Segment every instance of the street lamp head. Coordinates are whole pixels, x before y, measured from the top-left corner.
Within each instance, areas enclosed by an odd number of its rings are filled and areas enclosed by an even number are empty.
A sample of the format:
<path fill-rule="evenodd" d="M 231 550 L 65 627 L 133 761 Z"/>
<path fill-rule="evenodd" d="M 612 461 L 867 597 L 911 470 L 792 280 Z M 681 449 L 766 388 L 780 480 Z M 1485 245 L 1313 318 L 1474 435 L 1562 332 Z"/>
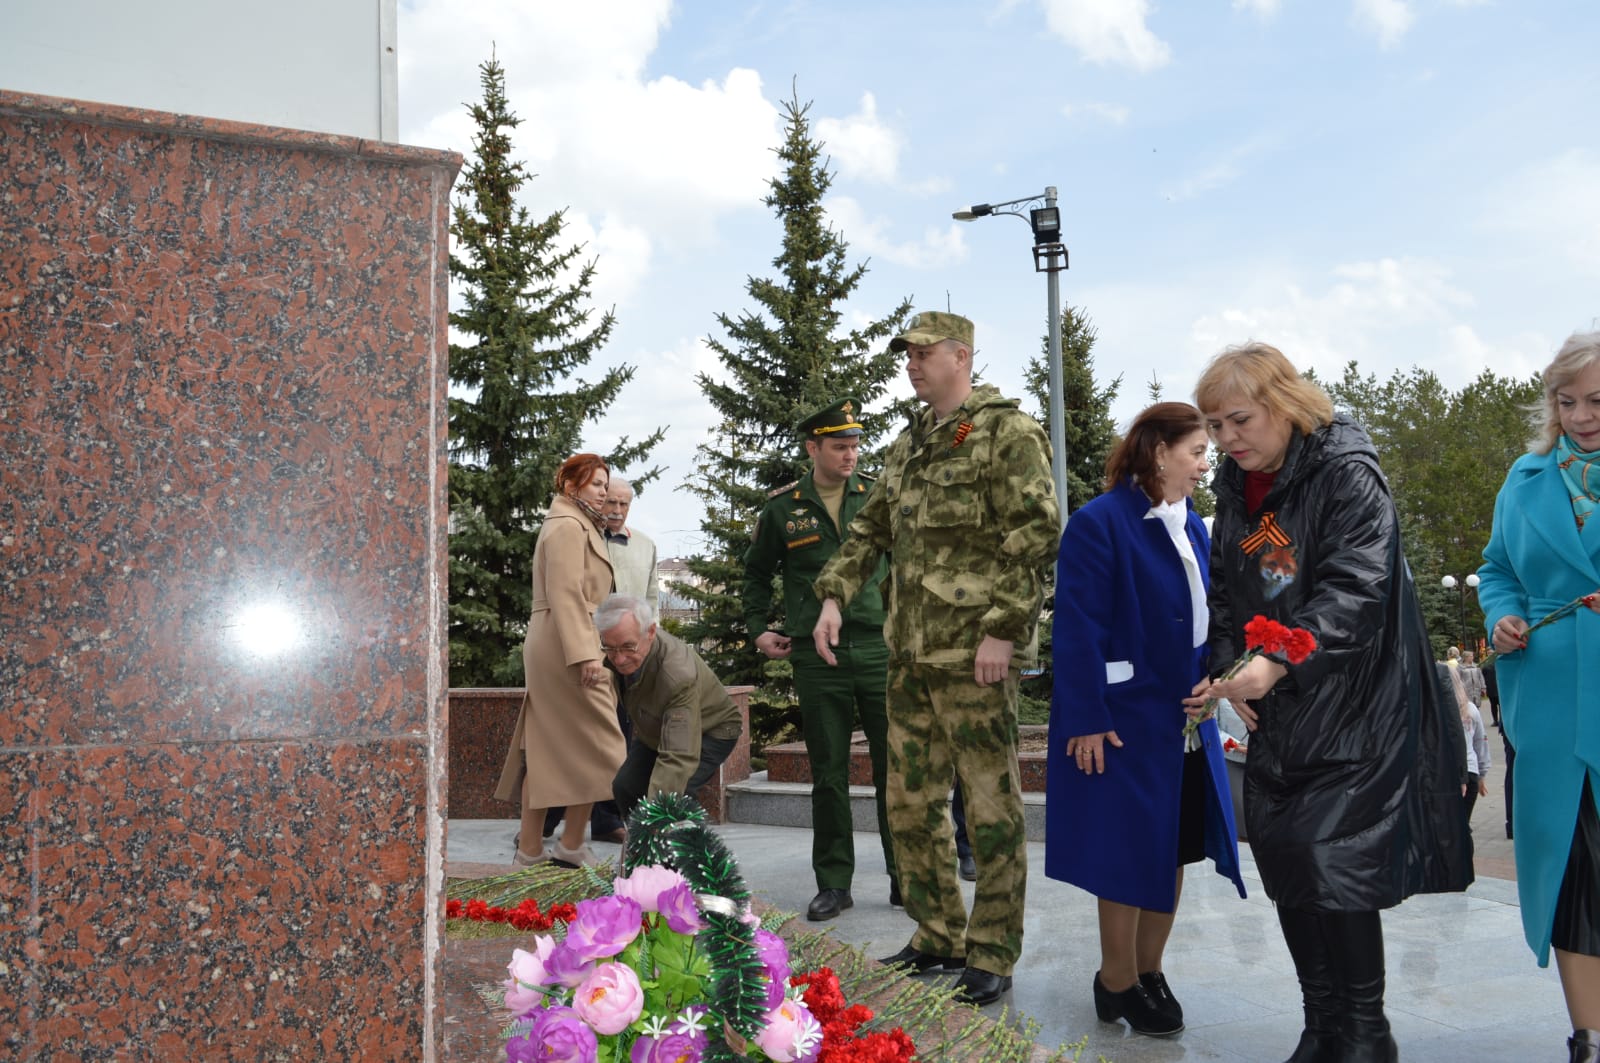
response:
<path fill-rule="evenodd" d="M 1471 573 L 1466 577 L 1465 581 L 1467 588 L 1472 589 L 1477 588 L 1480 582 L 1479 576 L 1475 573 Z"/>
<path fill-rule="evenodd" d="M 1455 577 L 1447 574 L 1442 578 L 1441 583 L 1445 589 L 1456 589 L 1458 582 Z"/>
<path fill-rule="evenodd" d="M 994 213 L 994 208 L 988 204 L 976 204 L 966 209 L 957 211 L 952 213 L 952 219 L 960 221 L 970 221 L 980 217 L 988 216 Z"/>
<path fill-rule="evenodd" d="M 1034 234 L 1036 244 L 1049 244 L 1058 243 L 1060 239 L 1060 212 L 1058 207 L 1033 208 L 1030 212 L 1030 219 Z"/>

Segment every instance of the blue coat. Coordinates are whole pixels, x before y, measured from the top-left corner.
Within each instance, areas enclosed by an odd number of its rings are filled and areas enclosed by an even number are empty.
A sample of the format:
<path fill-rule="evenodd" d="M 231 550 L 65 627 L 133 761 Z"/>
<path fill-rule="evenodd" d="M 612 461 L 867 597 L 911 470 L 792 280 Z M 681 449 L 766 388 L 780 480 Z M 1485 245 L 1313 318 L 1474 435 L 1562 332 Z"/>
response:
<path fill-rule="evenodd" d="M 1101 898 L 1156 911 L 1174 911 L 1185 718 L 1181 703 L 1204 673 L 1205 648 L 1194 646 L 1193 606 L 1182 562 L 1160 519 L 1145 519 L 1152 506 L 1142 488 L 1123 482 L 1073 514 L 1062 538 L 1058 561 L 1052 652 L 1054 679 L 1047 768 L 1045 872 L 1049 877 L 1072 883 Z M 1244 896 L 1225 764 L 1214 720 L 1201 727 L 1210 778 L 1204 810 L 1207 853 Z M 1124 747 L 1105 746 L 1106 772 L 1088 776 L 1065 753 L 1069 737 L 1115 730 Z M 1205 583 L 1208 572 L 1209 545 L 1206 529 L 1190 505 L 1186 529 Z"/>
<path fill-rule="evenodd" d="M 1528 649 L 1496 658 L 1504 729 L 1514 749 L 1514 851 L 1525 938 L 1543 966 L 1547 965 L 1557 896 L 1571 846 L 1585 774 L 1600 801 L 1600 615 L 1582 607 L 1574 614 L 1530 634 Z M 1531 625 L 1553 610 L 1600 587 L 1600 519 L 1591 519 L 1580 534 L 1553 454 L 1521 457 L 1512 467 L 1496 501 L 1493 528 L 1480 575 L 1479 597 L 1490 633 L 1501 616 L 1519 615 Z"/>

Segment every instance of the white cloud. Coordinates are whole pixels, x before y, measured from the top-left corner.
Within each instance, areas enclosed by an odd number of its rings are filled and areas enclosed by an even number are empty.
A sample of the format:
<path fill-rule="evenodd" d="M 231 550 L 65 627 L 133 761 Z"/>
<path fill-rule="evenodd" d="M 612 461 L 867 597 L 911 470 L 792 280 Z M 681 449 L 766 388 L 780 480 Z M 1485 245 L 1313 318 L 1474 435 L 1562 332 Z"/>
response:
<path fill-rule="evenodd" d="M 897 131 L 882 123 L 878 117 L 875 96 L 870 92 L 863 94 L 859 112 L 843 119 L 819 118 L 813 127 L 817 138 L 823 143 L 830 159 L 843 176 L 887 184 L 896 181 L 903 138 Z"/>
<path fill-rule="evenodd" d="M 1194 198 L 1207 192 L 1231 183 L 1241 175 L 1242 171 L 1234 161 L 1221 161 L 1207 166 L 1173 184 L 1163 187 L 1161 194 L 1167 199 L 1173 201 L 1182 201 Z"/>
<path fill-rule="evenodd" d="M 1280 0 L 1233 0 L 1233 9 L 1238 10 L 1248 10 L 1263 18 L 1270 18 L 1276 15 L 1280 8 L 1281 4 Z"/>
<path fill-rule="evenodd" d="M 1071 119 L 1080 118 L 1101 120 L 1116 125 L 1125 124 L 1130 114 L 1130 110 L 1127 106 L 1096 102 L 1078 104 L 1066 104 L 1061 108 L 1063 116 Z"/>
<path fill-rule="evenodd" d="M 1091 62 L 1101 65 L 1126 65 L 1140 71 L 1149 71 L 1165 65 L 1170 59 L 1170 47 L 1151 32 L 1145 22 L 1151 8 L 1148 0 L 1042 0 L 1048 28 Z"/>
<path fill-rule="evenodd" d="M 1584 276 L 1600 279 L 1600 198 L 1593 193 L 1600 187 L 1600 154 L 1588 149 L 1574 149 L 1558 156 L 1532 162 L 1489 189 L 1481 214 L 1483 228 L 1527 248 L 1530 269 L 1556 261 Z"/>
<path fill-rule="evenodd" d="M 514 0 L 415 0 L 401 13 L 401 139 L 470 154 L 472 126 L 464 105 L 481 100 L 478 67 L 493 52 L 505 70 L 508 104 L 522 121 L 514 135 L 516 152 L 533 175 L 522 198 L 536 215 L 574 203 L 625 226 L 648 228 L 656 241 L 711 240 L 714 221 L 728 212 L 757 210 L 777 163 L 771 149 L 781 138 L 778 111 L 763 97 L 761 79 L 754 71 L 736 67 L 697 86 L 673 77 L 644 78 L 645 67 L 669 21 L 670 0 L 617 0 L 603 4 L 529 4 Z"/>
<path fill-rule="evenodd" d="M 565 225 L 558 246 L 562 249 L 582 244 L 582 251 L 569 265 L 559 282 L 570 285 L 575 282 L 581 269 L 590 262 L 596 262 L 589 303 L 600 312 L 627 304 L 649 273 L 653 257 L 653 246 L 649 234 L 642 228 L 608 215 L 601 220 L 597 228 L 588 215 L 569 210 L 564 217 Z"/>
<path fill-rule="evenodd" d="M 1160 191 L 1161 196 L 1170 201 L 1179 202 L 1195 198 L 1214 189 L 1230 184 L 1247 172 L 1247 164 L 1275 147 L 1277 141 L 1275 135 L 1263 134 L 1236 144 L 1224 150 L 1220 158 L 1205 162 L 1198 170 L 1163 186 Z"/>
<path fill-rule="evenodd" d="M 1406 0 L 1354 0 L 1354 10 L 1356 21 L 1376 34 L 1381 47 L 1390 48 L 1396 45 L 1415 21 L 1415 15 Z"/>
<path fill-rule="evenodd" d="M 928 226 L 919 240 L 895 241 L 889 233 L 889 223 L 881 217 L 869 217 L 855 198 L 835 194 L 826 200 L 825 207 L 830 223 L 849 243 L 853 256 L 860 255 L 915 269 L 937 269 L 962 260 L 968 255 L 965 238 L 957 223 L 952 222 L 941 229 Z"/>
<path fill-rule="evenodd" d="M 1200 316 L 1191 327 L 1191 343 L 1209 354 L 1227 345 L 1255 338 L 1281 347 L 1298 366 L 1315 368 L 1319 374 L 1337 375 L 1348 360 L 1357 359 L 1365 370 L 1387 375 L 1391 368 L 1413 365 L 1434 369 L 1455 384 L 1466 369 L 1477 371 L 1454 360 L 1461 351 L 1460 316 L 1474 306 L 1473 297 L 1452 283 L 1450 268 L 1431 260 L 1385 258 L 1339 266 L 1332 270 L 1332 283 L 1320 292 L 1309 292 L 1296 283 L 1262 283 L 1250 305 L 1232 305 Z"/>
<path fill-rule="evenodd" d="M 624 360 L 637 367 L 633 380 L 624 387 L 621 397 L 587 433 L 582 445 L 603 454 L 625 436 L 635 443 L 660 427 L 670 427 L 663 440 L 651 453 L 648 464 L 662 467 L 662 477 L 643 489 L 630 519 L 654 538 L 664 557 L 697 549 L 702 506 L 698 499 L 677 487 L 691 479 L 697 467 L 696 448 L 705 441 L 713 418 L 696 380 L 701 372 L 721 381 L 725 375 L 719 362 L 702 337 L 682 338 L 667 348 L 630 351 Z M 625 474 L 639 475 L 644 468 L 626 469 Z"/>

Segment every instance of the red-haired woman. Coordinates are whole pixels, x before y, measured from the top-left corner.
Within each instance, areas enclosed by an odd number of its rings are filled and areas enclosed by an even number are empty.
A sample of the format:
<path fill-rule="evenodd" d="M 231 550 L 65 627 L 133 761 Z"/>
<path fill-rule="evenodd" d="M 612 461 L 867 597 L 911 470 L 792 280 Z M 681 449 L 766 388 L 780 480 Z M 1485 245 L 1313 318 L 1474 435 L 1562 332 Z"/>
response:
<path fill-rule="evenodd" d="M 527 691 L 495 797 L 522 805 L 521 828 L 515 862 L 523 867 L 549 860 L 568 866 L 598 862 L 583 838 L 593 802 L 611 797 L 612 780 L 627 751 L 616 717 L 616 697 L 592 619 L 595 608 L 613 590 L 613 573 L 603 535 L 603 510 L 609 483 L 609 468 L 598 455 L 582 453 L 566 459 L 556 476 L 556 492 L 539 534 L 533 558 L 532 605 L 523 651 Z M 546 809 L 562 806 L 567 809 L 561 834 L 546 853 L 542 840 Z"/>

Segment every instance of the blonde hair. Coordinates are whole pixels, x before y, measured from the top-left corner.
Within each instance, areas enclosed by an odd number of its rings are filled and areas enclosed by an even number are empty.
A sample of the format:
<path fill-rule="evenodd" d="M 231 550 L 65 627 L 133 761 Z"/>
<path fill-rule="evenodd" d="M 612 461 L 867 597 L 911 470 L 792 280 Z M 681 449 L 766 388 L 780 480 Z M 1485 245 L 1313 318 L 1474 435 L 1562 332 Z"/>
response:
<path fill-rule="evenodd" d="M 1252 341 L 1226 348 L 1210 361 L 1197 382 L 1195 393 L 1196 405 L 1203 411 L 1214 410 L 1229 397 L 1236 394 L 1251 402 L 1258 402 L 1274 414 L 1286 418 L 1303 435 L 1330 423 L 1333 418 L 1333 403 L 1319 386 L 1304 379 L 1280 350 L 1268 344 Z"/>
<path fill-rule="evenodd" d="M 1542 375 L 1545 387 L 1543 399 L 1529 409 L 1534 433 L 1528 444 L 1529 453 L 1540 455 L 1550 453 L 1562 432 L 1556 395 L 1558 390 L 1568 385 L 1600 358 L 1600 331 L 1574 333 L 1566 340 Z"/>
<path fill-rule="evenodd" d="M 1463 728 L 1470 727 L 1472 703 L 1467 695 L 1463 681 L 1459 673 L 1459 669 L 1448 669 L 1451 686 L 1457 702 L 1459 716 Z"/>

